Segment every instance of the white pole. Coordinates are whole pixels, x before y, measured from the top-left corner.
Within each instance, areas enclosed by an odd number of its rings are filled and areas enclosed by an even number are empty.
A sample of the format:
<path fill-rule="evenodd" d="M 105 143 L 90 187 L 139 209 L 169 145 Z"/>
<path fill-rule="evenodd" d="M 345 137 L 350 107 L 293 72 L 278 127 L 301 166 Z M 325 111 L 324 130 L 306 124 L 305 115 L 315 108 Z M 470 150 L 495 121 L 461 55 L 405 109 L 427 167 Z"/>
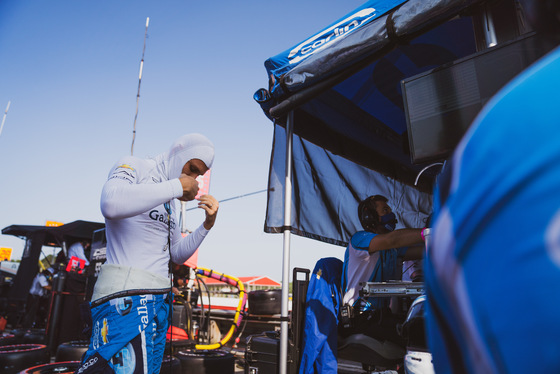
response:
<path fill-rule="evenodd" d="M 181 232 L 182 234 L 186 234 L 188 231 L 186 221 L 186 208 L 187 202 L 183 201 L 181 201 L 181 214 L 180 212 L 181 220 Z"/>
<path fill-rule="evenodd" d="M 11 102 L 12 101 L 9 101 L 5 110 L 5 112 L 3 116 L 2 122 L 0 126 L 0 135 L 1 135 L 4 125 L 7 115 L 7 113 L 9 109 Z"/>
<path fill-rule="evenodd" d="M 133 155 L 134 146 L 136 133 L 136 124 L 138 113 L 139 102 L 141 82 L 143 70 L 144 61 L 144 57 L 146 45 L 147 34 L 149 23 L 149 17 L 147 17 L 146 22 L 145 29 L 145 33 L 143 47 L 142 56 L 140 64 L 139 73 L 139 80 L 136 101 L 136 109 L 134 118 L 133 129 L 133 134 L 131 148 L 131 155 Z"/>
<path fill-rule="evenodd" d="M 492 14 L 487 4 L 483 13 L 484 31 L 485 38 L 486 42 L 486 47 L 489 48 L 493 47 L 497 45 L 497 35 L 496 37 L 494 22 Z"/>
<path fill-rule="evenodd" d="M 281 313 L 280 355 L 279 360 L 279 374 L 286 374 L 288 361 L 288 336 L 289 332 L 288 319 L 289 291 L 290 246 L 291 232 L 291 217 L 292 195 L 292 154 L 293 132 L 293 110 L 288 113 L 286 129 L 286 141 L 285 186 L 284 213 L 283 250 L 282 292 Z"/>

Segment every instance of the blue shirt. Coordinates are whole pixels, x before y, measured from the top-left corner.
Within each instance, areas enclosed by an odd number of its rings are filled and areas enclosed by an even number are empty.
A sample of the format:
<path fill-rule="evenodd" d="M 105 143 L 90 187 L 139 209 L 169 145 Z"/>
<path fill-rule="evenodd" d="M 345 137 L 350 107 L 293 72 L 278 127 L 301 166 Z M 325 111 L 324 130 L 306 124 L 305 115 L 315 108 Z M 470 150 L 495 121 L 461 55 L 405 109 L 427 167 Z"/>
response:
<path fill-rule="evenodd" d="M 369 245 L 371 241 L 377 234 L 366 231 L 359 231 L 353 235 L 345 253 L 343 272 L 343 288 L 344 292 L 343 303 L 347 303 L 353 305 L 359 297 L 359 292 L 360 282 L 381 282 L 389 280 L 399 280 L 402 274 L 397 267 L 397 257 L 403 257 L 408 247 L 378 251 L 371 254 L 369 252 Z M 381 307 L 388 306 L 391 298 L 372 298 L 367 300 L 375 307 Z"/>

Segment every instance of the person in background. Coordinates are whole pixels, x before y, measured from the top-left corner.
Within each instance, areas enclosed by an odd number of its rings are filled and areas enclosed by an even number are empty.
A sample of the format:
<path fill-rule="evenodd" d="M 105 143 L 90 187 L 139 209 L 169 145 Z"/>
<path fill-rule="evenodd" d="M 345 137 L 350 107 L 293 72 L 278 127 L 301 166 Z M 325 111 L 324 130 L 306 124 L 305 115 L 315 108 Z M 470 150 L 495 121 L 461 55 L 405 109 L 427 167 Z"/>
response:
<path fill-rule="evenodd" d="M 182 295 L 182 292 L 187 283 L 189 279 L 190 273 L 190 267 L 185 265 L 173 264 L 172 270 L 173 280 L 173 285 L 172 290 L 175 295 Z"/>
<path fill-rule="evenodd" d="M 78 259 L 86 261 L 85 262 L 85 266 L 89 266 L 89 262 L 87 254 L 91 246 L 90 242 L 86 240 L 82 240 L 76 242 L 69 247 L 68 252 L 68 257 L 69 261 L 72 257 L 77 257 Z"/>
<path fill-rule="evenodd" d="M 426 317 L 427 321 L 428 344 L 432 352 L 435 371 L 441 373 L 560 373 L 560 339 L 560 324 L 558 320 L 560 280 L 560 117 L 558 88 L 560 84 L 560 48 L 556 48 L 512 80 L 492 98 L 474 121 L 439 178 L 434 196 L 434 224 L 425 269 L 426 288 L 428 305 Z M 541 36 L 549 35 L 548 41 L 557 45 L 560 34 L 560 1 L 527 0 L 521 2 L 529 20 Z"/>
<path fill-rule="evenodd" d="M 364 230 L 356 232 L 352 237 L 345 253 L 342 278 L 343 306 L 347 308 L 352 308 L 354 316 L 351 327 L 341 325 L 340 334 L 344 336 L 356 333 L 363 333 L 381 340 L 389 340 L 404 346 L 404 342 L 397 332 L 396 327 L 397 322 L 389 308 L 390 298 L 373 298 L 363 299 L 359 297 L 360 282 L 378 282 L 401 279 L 401 271 L 397 266 L 399 257 L 409 260 L 422 258 L 424 252 L 423 239 L 423 229 L 409 228 L 395 230 L 397 222 L 396 217 L 388 203 L 388 199 L 380 194 L 369 197 L 361 202 L 358 207 L 358 215 Z"/>
<path fill-rule="evenodd" d="M 84 374 L 102 372 L 159 373 L 164 351 L 168 320 L 172 302 L 171 263 L 182 264 L 194 253 L 214 225 L 218 210 L 218 201 L 210 195 L 204 195 L 199 198 L 198 207 L 205 211 L 205 221 L 187 237 L 182 237 L 176 213 L 180 211 L 180 201 L 194 200 L 198 191 L 198 183 L 195 178 L 205 173 L 212 165 L 214 157 L 214 145 L 201 134 L 188 134 L 177 139 L 168 151 L 149 160 L 131 156 L 123 157 L 111 170 L 101 195 L 101 211 L 105 218 L 107 241 L 107 261 L 101 268 L 90 302 L 92 334 L 88 351 L 84 354 L 80 368 L 77 372 Z"/>
<path fill-rule="evenodd" d="M 45 323 L 47 306 L 49 299 L 48 297 L 49 293 L 52 289 L 52 278 L 54 274 L 54 269 L 50 268 L 38 273 L 33 280 L 28 296 L 26 306 L 26 314 L 23 323 L 23 327 L 27 328 L 40 327 L 44 327 Z"/>

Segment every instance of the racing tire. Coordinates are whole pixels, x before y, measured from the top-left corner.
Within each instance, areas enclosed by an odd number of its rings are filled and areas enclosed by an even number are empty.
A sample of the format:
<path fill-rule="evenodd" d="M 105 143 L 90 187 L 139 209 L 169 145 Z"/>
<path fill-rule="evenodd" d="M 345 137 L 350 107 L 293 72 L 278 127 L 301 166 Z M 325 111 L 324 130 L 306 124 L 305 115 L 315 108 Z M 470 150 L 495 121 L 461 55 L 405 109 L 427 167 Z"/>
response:
<path fill-rule="evenodd" d="M 0 335 L 0 346 L 13 345 L 18 343 L 18 340 L 16 336 L 12 334 L 4 334 Z"/>
<path fill-rule="evenodd" d="M 56 362 L 77 361 L 81 361 L 83 354 L 88 350 L 89 346 L 89 341 L 81 340 L 77 340 L 63 343 L 58 346 L 56 353 L 55 360 Z"/>
<path fill-rule="evenodd" d="M 15 335 L 18 340 L 18 344 L 46 344 L 47 338 L 45 329 L 33 328 L 20 328 L 12 330 L 11 334 Z"/>
<path fill-rule="evenodd" d="M 181 374 L 181 364 L 180 360 L 173 356 L 166 355 L 163 357 L 162 366 L 161 364 L 160 374 Z"/>
<path fill-rule="evenodd" d="M 235 358 L 233 354 L 222 350 L 194 350 L 188 349 L 177 352 L 175 356 L 181 361 L 181 372 L 185 374 L 233 374 L 235 366 Z"/>
<path fill-rule="evenodd" d="M 24 369 L 34 366 L 46 363 L 49 361 L 49 356 L 47 346 L 40 344 L 20 344 L 16 345 L 0 346 L 0 372 L 4 374 L 16 373 Z"/>
<path fill-rule="evenodd" d="M 80 361 L 68 361 L 66 362 L 57 362 L 39 365 L 21 371 L 19 374 L 72 374 L 78 369 L 80 365 Z"/>

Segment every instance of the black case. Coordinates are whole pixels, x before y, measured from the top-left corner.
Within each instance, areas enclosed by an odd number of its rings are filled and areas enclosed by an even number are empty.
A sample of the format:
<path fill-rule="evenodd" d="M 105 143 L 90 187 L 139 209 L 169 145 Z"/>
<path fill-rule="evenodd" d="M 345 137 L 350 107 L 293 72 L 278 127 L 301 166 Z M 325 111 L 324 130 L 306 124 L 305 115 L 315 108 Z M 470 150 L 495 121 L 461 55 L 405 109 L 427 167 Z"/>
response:
<path fill-rule="evenodd" d="M 274 290 L 258 290 L 249 292 L 248 297 L 248 308 L 250 314 L 259 315 L 272 315 L 281 313 L 281 300 L 282 292 L 279 288 Z"/>
<path fill-rule="evenodd" d="M 185 305 L 178 304 L 174 304 L 172 310 L 172 326 L 174 326 L 182 329 L 185 330 L 187 329 L 187 314 Z"/>
<path fill-rule="evenodd" d="M 278 363 L 280 340 L 279 333 L 271 331 L 260 335 L 252 335 L 247 338 L 247 342 L 245 354 L 246 365 L 245 366 L 245 374 L 271 374 L 278 373 Z"/>

